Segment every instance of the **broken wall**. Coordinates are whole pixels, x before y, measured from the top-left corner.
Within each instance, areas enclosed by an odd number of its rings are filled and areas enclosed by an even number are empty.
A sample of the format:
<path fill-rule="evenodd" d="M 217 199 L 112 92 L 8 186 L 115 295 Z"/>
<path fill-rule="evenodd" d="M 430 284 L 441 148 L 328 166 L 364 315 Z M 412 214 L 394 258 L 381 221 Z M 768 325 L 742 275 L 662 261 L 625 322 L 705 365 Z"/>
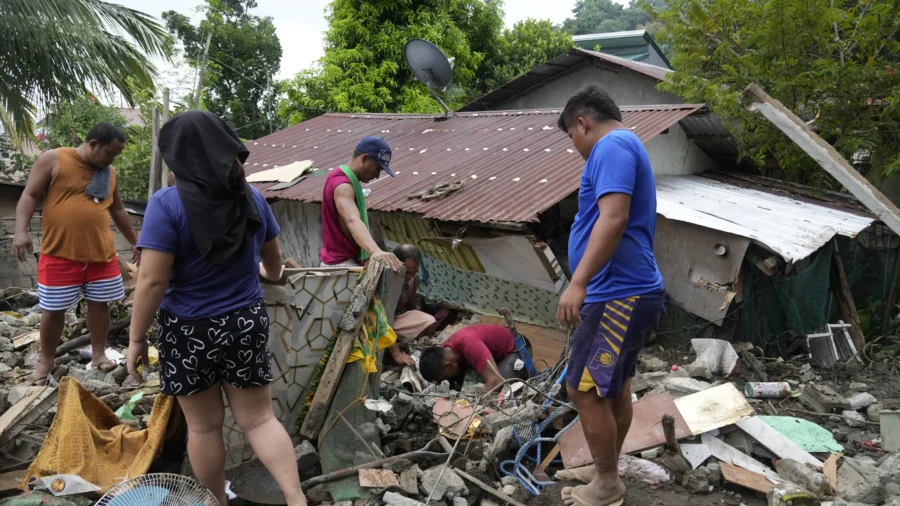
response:
<path fill-rule="evenodd" d="M 269 203 L 278 224 L 281 228 L 279 240 L 284 258 L 292 258 L 303 267 L 318 267 L 320 263 L 320 252 L 322 245 L 322 235 L 321 204 L 285 200 Z"/>
<path fill-rule="evenodd" d="M 292 437 L 298 435 L 294 422 L 306 398 L 307 386 L 323 355 L 345 308 L 353 293 L 358 273 L 341 270 L 328 272 L 316 271 L 304 272 L 290 276 L 286 285 L 282 286 L 264 284 L 264 294 L 267 305 L 270 324 L 269 347 L 274 378 L 272 385 L 273 406 L 276 416 Z M 243 433 L 234 420 L 231 411 L 227 408 L 224 429 L 226 452 L 226 467 L 229 469 L 251 458 L 253 453 Z"/>

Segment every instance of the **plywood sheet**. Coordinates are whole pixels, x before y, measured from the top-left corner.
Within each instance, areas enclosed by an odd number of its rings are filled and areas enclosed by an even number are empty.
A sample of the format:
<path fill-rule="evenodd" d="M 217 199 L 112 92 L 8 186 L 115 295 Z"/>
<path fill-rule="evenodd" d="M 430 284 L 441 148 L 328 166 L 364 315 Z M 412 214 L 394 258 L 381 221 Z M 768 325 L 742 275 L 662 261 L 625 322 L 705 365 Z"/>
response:
<path fill-rule="evenodd" d="M 754 414 L 752 407 L 748 404 L 743 394 L 737 390 L 731 382 L 677 399 L 674 402 L 694 436 L 711 430 L 735 423 Z"/>
<path fill-rule="evenodd" d="M 528 338 L 532 345 L 532 354 L 535 366 L 539 370 L 549 367 L 553 367 L 557 362 L 565 348 L 568 337 L 567 333 L 557 328 L 549 328 L 516 321 L 516 328 L 520 333 Z M 481 323 L 485 324 L 506 325 L 505 318 L 487 315 L 480 316 Z"/>
<path fill-rule="evenodd" d="M 720 467 L 723 477 L 727 482 L 749 489 L 765 494 L 775 485 L 769 479 L 762 475 L 730 464 L 726 462 L 720 462 Z"/>
<path fill-rule="evenodd" d="M 622 453 L 627 454 L 642 451 L 665 443 L 665 438 L 661 421 L 663 416 L 667 414 L 675 417 L 675 426 L 676 438 L 683 438 L 692 435 L 689 428 L 668 392 L 657 395 L 648 396 L 633 404 L 633 419 L 631 427 L 623 445 Z M 593 459 L 589 452 L 580 420 L 575 426 L 561 436 L 559 442 L 565 468 L 578 467 L 592 463 Z"/>

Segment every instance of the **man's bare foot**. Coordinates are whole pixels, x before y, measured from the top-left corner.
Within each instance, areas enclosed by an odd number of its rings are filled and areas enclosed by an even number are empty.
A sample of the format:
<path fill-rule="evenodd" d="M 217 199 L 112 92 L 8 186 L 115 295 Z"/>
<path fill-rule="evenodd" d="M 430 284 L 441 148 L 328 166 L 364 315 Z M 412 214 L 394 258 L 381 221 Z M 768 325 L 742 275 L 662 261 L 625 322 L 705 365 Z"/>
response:
<path fill-rule="evenodd" d="M 561 480 L 578 481 L 587 484 L 594 478 L 596 471 L 596 467 L 592 464 L 581 467 L 561 470 L 556 473 L 556 477 Z"/>
<path fill-rule="evenodd" d="M 615 484 L 605 486 L 601 485 L 594 480 L 587 484 L 575 487 L 566 487 L 562 489 L 561 494 L 563 501 L 566 506 L 619 506 L 623 503 L 626 490 L 623 482 L 619 478 Z"/>
<path fill-rule="evenodd" d="M 98 368 L 102 372 L 106 373 L 110 372 L 116 368 L 118 364 L 109 359 L 105 356 L 101 356 L 99 360 L 97 359 L 92 359 L 91 364 L 93 368 Z"/>

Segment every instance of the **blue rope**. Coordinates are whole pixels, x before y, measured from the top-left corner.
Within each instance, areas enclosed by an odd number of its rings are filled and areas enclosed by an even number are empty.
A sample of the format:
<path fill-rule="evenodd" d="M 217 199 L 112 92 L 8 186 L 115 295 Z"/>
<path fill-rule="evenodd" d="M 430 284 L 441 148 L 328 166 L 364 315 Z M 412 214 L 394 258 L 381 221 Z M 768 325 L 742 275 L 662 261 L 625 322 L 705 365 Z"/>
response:
<path fill-rule="evenodd" d="M 580 416 L 576 418 L 553 437 L 540 437 L 542 433 L 560 410 L 568 409 L 564 406 L 558 408 L 543 422 L 539 425 L 535 424 L 535 437 L 521 445 L 514 459 L 502 462 L 499 466 L 504 475 L 515 477 L 521 486 L 533 496 L 539 495 L 544 487 L 554 484 L 556 482 L 539 480 L 521 463 L 525 458 L 540 463 L 542 454 L 541 450 L 543 442 L 556 444 L 561 436 L 578 422 Z M 529 456 L 527 452 L 536 445 L 536 457 Z M 518 434 L 514 431 L 515 439 L 519 442 Z"/>

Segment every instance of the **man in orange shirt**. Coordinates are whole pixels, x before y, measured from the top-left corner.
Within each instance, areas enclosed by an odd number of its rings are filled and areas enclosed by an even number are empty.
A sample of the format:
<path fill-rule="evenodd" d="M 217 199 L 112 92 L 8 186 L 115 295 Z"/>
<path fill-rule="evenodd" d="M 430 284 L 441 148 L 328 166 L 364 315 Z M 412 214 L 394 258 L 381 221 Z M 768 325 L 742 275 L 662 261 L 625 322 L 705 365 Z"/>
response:
<path fill-rule="evenodd" d="M 26 187 L 17 205 L 13 250 L 19 261 L 25 261 L 27 254 L 32 252 L 32 240 L 27 231 L 38 202 L 43 198 L 41 255 L 38 264 L 38 291 L 42 317 L 40 327 L 41 361 L 29 380 L 35 383 L 44 383 L 54 367 L 55 353 L 63 331 L 65 312 L 77 303 L 82 294 L 87 302 L 88 314 L 87 321 L 92 347 L 92 365 L 104 371 L 111 371 L 117 365 L 105 357 L 106 340 L 110 323 L 108 303 L 124 298 L 124 289 L 118 265 L 110 217 L 131 245 L 135 260 L 139 262 L 137 237 L 119 194 L 115 169 L 110 165 L 124 148 L 125 134 L 111 123 L 99 123 L 90 130 L 83 144 L 76 148 L 60 148 L 43 152 L 31 170 Z"/>

